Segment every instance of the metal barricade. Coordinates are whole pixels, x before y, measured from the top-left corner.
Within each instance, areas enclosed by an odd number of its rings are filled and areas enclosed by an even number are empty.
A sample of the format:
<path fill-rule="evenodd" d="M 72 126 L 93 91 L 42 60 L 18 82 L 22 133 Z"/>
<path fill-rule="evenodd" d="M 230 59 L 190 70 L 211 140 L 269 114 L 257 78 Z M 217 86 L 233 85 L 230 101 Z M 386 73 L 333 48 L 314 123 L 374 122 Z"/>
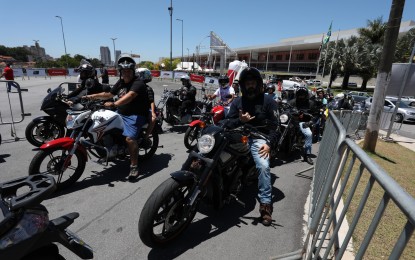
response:
<path fill-rule="evenodd" d="M 11 98 L 10 95 L 12 94 L 6 90 L 8 103 L 8 108 L 10 112 L 10 117 L 12 118 L 8 121 L 9 120 L 3 120 L 3 115 L 4 115 L 0 109 L 0 125 L 10 125 L 11 127 L 11 136 L 14 137 L 15 141 L 17 141 L 20 139 L 17 135 L 15 127 L 15 124 L 22 122 L 26 116 L 31 116 L 31 113 L 25 113 L 24 110 L 22 95 L 21 91 L 28 91 L 28 89 L 22 89 L 19 84 L 15 81 L 9 80 L 0 80 L 0 86 L 3 85 L 8 89 L 8 84 L 9 84 L 13 85 L 9 87 L 12 89 L 10 90 L 17 89 L 18 99 L 20 106 L 20 118 L 15 118 L 12 107 L 12 103 L 15 104 Z"/>
<path fill-rule="evenodd" d="M 350 113 L 343 114 L 344 118 L 342 123 L 332 110 L 327 121 L 325 132 L 320 147 L 315 167 L 314 176 L 311 186 L 308 225 L 308 229 L 303 249 L 273 259 L 362 259 L 373 238 L 379 240 L 375 233 L 381 227 L 380 222 L 389 202 L 393 201 L 398 206 L 400 213 L 407 223 L 400 229 L 401 233 L 390 249 L 389 259 L 399 259 L 415 229 L 415 199 L 411 196 L 358 146 L 354 141 L 347 137 L 347 131 L 344 125 L 352 127 L 361 115 Z M 373 215 L 357 252 L 353 252 L 351 239 L 355 233 L 357 225 L 370 195 L 375 184 L 381 188 L 382 195 L 370 197 L 372 203 L 378 203 L 378 207 Z M 346 221 L 346 214 L 350 209 L 353 200 L 356 205 L 354 215 L 349 215 L 350 221 Z M 357 187 L 365 186 L 361 194 L 356 194 Z M 368 181 L 364 182 L 366 176 Z"/>

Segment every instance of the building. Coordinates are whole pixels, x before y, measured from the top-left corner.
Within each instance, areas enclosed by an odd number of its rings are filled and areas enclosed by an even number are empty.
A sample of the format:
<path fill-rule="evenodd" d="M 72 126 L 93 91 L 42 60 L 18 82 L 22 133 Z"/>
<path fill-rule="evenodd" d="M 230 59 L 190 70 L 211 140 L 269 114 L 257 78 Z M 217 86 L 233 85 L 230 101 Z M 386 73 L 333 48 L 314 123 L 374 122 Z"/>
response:
<path fill-rule="evenodd" d="M 227 57 L 225 55 L 225 68 L 227 68 L 229 63 L 236 59 L 245 61 L 250 66 L 255 67 L 262 71 L 279 72 L 278 74 L 286 74 L 310 77 L 316 74 L 317 65 L 320 54 L 320 47 L 322 40 L 323 34 L 313 34 L 315 35 L 302 36 L 283 39 L 277 43 L 268 44 L 236 48 L 232 48 L 233 53 Z M 196 59 L 202 67 L 213 67 L 217 70 L 220 63 L 220 54 L 201 53 Z M 329 41 L 335 41 L 339 36 L 339 39 L 348 39 L 353 35 L 358 37 L 358 28 L 333 32 Z M 415 21 L 406 21 L 401 23 L 400 30 L 400 36 L 406 33 L 411 29 L 415 27 Z"/>
<path fill-rule="evenodd" d="M 111 65 L 111 54 L 109 48 L 106 46 L 102 46 L 101 45 L 100 50 L 101 63 L 105 64 L 107 66 Z"/>
<path fill-rule="evenodd" d="M 34 46 L 33 45 L 31 46 L 24 45 L 23 48 L 27 50 L 32 54 L 30 55 L 28 55 L 28 61 L 31 62 L 39 60 L 46 61 L 44 60 L 49 60 L 53 59 L 53 58 L 46 54 L 46 52 L 44 48 L 40 46 L 39 42 L 38 41 L 34 41 L 36 42 Z"/>

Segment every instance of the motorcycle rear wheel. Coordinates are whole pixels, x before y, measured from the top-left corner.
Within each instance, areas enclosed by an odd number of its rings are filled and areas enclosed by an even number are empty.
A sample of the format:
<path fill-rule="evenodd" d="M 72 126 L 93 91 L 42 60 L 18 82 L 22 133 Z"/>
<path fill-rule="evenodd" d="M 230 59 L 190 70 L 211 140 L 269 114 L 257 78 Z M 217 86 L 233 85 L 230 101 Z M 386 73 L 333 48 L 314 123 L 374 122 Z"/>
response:
<path fill-rule="evenodd" d="M 138 156 L 138 160 L 142 161 L 150 159 L 155 153 L 158 147 L 159 143 L 159 136 L 155 128 L 153 128 L 153 130 L 151 134 L 150 133 L 149 138 L 151 142 L 151 146 L 149 147 L 143 147 L 140 145 L 139 144 Z"/>
<path fill-rule="evenodd" d="M 31 121 L 27 126 L 25 130 L 25 136 L 29 143 L 37 147 L 39 147 L 45 143 L 52 140 L 63 137 L 65 134 L 65 128 L 55 122 L 51 121 L 47 121 L 37 122 Z"/>
<path fill-rule="evenodd" d="M 52 149 L 43 150 L 39 151 L 34 157 L 31 162 L 29 168 L 29 175 L 44 173 L 51 175 L 55 178 L 57 185 L 57 189 L 63 189 L 68 187 L 76 182 L 81 176 L 84 171 L 86 163 L 86 160 L 83 154 L 78 150 L 76 151 L 70 160 L 69 165 L 66 170 L 62 174 L 62 178 L 60 181 L 58 180 L 62 166 L 66 159 L 68 155 L 69 151 L 61 147 L 50 148 Z M 76 158 L 76 168 L 74 163 Z"/>
<path fill-rule="evenodd" d="M 141 212 L 138 227 L 139 234 L 140 238 L 144 244 L 150 247 L 160 247 L 165 245 L 177 237 L 186 229 L 193 219 L 196 213 L 198 203 L 197 200 L 191 209 L 186 209 L 187 197 L 191 195 L 192 191 L 192 183 L 185 183 L 179 182 L 171 178 L 169 178 L 157 187 L 146 202 Z"/>
<path fill-rule="evenodd" d="M 185 147 L 189 150 L 193 150 L 196 146 L 198 141 L 199 127 L 197 126 L 189 126 L 185 133 L 184 138 L 184 143 Z"/>

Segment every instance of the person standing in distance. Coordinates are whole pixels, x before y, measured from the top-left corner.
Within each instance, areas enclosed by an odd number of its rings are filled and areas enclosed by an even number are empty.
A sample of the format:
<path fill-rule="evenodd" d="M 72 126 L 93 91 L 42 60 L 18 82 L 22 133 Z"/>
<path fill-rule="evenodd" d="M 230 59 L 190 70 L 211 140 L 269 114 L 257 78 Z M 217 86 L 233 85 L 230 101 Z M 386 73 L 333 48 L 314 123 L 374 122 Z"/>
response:
<path fill-rule="evenodd" d="M 102 80 L 101 83 L 104 84 L 109 84 L 109 78 L 108 71 L 103 63 L 102 65 L 101 63 L 100 70 L 101 73 L 99 77 L 103 79 Z"/>
<path fill-rule="evenodd" d="M 114 86 L 109 93 L 101 93 L 85 96 L 89 99 L 108 99 L 117 95 L 120 98 L 114 102 L 106 102 L 103 106 L 110 108 L 117 108 L 117 112 L 121 115 L 124 123 L 124 130 L 123 135 L 125 136 L 129 151 L 131 164 L 130 169 L 129 180 L 131 181 L 135 179 L 139 176 L 138 157 L 138 145 L 137 141 L 141 129 L 147 119 L 150 107 L 147 88 L 143 81 L 135 75 L 135 69 L 136 63 L 132 57 L 128 55 L 121 55 L 117 61 L 117 65 L 120 75 L 119 84 L 114 85 Z"/>
<path fill-rule="evenodd" d="M 4 76 L 6 80 L 10 80 L 14 81 L 14 76 L 13 69 L 11 67 L 11 63 L 7 63 L 5 68 L 4 69 L 2 75 L 1 73 L 0 79 Z M 17 89 L 17 87 L 15 83 L 13 82 L 7 82 L 7 92 L 10 92 L 12 86 Z"/>

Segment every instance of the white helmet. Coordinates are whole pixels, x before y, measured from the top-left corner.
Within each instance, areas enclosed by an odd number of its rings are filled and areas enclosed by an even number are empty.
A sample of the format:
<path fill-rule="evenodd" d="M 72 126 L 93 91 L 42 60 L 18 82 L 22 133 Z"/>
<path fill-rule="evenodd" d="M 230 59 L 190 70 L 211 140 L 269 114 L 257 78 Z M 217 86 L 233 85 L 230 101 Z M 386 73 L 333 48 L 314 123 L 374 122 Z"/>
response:
<path fill-rule="evenodd" d="M 137 68 L 135 72 L 135 75 L 140 78 L 140 79 L 144 81 L 144 83 L 147 83 L 152 81 L 152 75 L 150 70 L 146 68 Z"/>

